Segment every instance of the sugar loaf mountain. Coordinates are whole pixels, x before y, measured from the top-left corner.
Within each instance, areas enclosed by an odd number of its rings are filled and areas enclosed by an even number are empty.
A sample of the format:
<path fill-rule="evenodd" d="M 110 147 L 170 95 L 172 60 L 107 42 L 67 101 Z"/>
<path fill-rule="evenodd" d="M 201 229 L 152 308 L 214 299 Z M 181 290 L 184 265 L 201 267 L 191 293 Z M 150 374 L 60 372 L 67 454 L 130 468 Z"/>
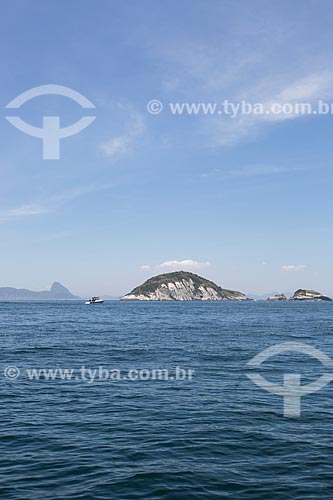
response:
<path fill-rule="evenodd" d="M 4 301 L 37 300 L 76 300 L 80 298 L 71 293 L 68 289 L 58 282 L 54 282 L 52 285 L 50 290 L 42 291 L 33 291 L 26 289 L 20 289 L 9 287 L 0 287 L 0 300 Z"/>
<path fill-rule="evenodd" d="M 122 297 L 122 300 L 159 301 L 190 301 L 194 300 L 211 301 L 220 301 L 224 300 L 235 301 L 239 301 L 250 300 L 242 293 L 237 291 L 229 290 L 222 288 L 213 282 L 190 272 L 181 271 L 163 274 L 150 278 L 141 285 L 135 288 L 129 293 Z"/>

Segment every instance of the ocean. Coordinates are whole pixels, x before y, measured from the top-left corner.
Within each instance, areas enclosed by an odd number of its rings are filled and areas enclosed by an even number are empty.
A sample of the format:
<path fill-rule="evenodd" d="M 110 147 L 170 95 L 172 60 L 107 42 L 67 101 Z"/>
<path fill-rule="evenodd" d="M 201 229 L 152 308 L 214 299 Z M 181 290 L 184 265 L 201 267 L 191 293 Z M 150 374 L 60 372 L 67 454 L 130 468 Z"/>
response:
<path fill-rule="evenodd" d="M 7 500 L 184 500 L 221 498 L 240 500 L 282 500 L 327 499 L 333 497 L 333 399 L 332 382 L 315 392 L 301 397 L 299 417 L 284 416 L 284 396 L 271 393 L 255 384 L 247 375 L 254 372 L 281 386 L 287 373 L 300 373 L 303 386 L 310 383 L 331 370 L 311 355 L 299 353 L 276 354 L 254 369 L 246 364 L 265 348 L 287 342 L 306 344 L 333 358 L 333 305 L 329 303 L 208 302 L 128 303 L 115 301 L 89 307 L 80 302 L 0 303 L 1 345 L 0 374 L 1 388 L 0 423 L 1 463 L 0 498 Z"/>

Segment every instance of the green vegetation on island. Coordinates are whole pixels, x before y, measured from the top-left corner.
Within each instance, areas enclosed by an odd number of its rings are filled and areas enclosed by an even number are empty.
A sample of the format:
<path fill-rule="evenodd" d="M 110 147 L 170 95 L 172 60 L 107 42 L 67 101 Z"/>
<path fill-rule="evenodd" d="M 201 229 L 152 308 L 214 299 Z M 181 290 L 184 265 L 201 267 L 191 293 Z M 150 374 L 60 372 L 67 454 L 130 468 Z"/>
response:
<path fill-rule="evenodd" d="M 213 282 L 194 273 L 183 271 L 178 271 L 159 275 L 151 278 L 146 281 L 141 285 L 135 288 L 129 293 L 124 296 L 122 300 L 246 300 L 246 296 L 242 293 L 237 291 L 222 288 Z"/>

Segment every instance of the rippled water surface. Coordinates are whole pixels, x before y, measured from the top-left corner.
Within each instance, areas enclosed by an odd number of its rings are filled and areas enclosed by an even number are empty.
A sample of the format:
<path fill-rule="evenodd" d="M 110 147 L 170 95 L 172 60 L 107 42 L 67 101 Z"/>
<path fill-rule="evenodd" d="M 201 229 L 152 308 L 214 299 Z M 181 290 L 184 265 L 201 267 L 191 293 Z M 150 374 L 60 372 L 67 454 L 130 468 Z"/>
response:
<path fill-rule="evenodd" d="M 302 413 L 299 419 L 284 418 L 282 397 L 269 394 L 252 383 L 246 375 L 250 370 L 245 364 L 263 348 L 285 341 L 301 342 L 317 347 L 333 358 L 333 305 L 328 303 L 131 303 L 109 302 L 99 306 L 87 306 L 78 302 L 58 303 L 0 303 L 1 342 L 0 377 L 1 386 L 0 425 L 1 436 L 0 495 L 4 500 L 131 499 L 177 500 L 222 498 L 264 500 L 273 499 L 328 499 L 333 497 L 333 394 L 332 385 L 302 399 Z M 92 369 L 103 367 L 120 371 L 163 368 L 173 372 L 176 366 L 194 370 L 193 380 L 112 380 L 90 383 L 80 380 L 29 380 L 26 369 L 55 368 L 79 369 L 83 366 Z M 270 380 L 281 384 L 285 372 L 301 373 L 304 384 L 316 379 L 328 369 L 307 355 L 276 355 L 261 366 L 261 374 Z M 4 378 L 4 369 L 9 365 L 19 368 L 21 376 L 14 381 Z"/>

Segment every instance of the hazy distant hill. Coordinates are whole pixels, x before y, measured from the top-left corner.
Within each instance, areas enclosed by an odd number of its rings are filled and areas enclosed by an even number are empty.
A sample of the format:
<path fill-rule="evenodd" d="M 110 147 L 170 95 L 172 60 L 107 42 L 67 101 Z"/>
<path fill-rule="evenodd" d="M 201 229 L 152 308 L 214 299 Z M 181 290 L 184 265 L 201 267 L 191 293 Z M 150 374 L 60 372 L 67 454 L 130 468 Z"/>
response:
<path fill-rule="evenodd" d="M 121 298 L 121 296 L 114 296 L 108 295 L 104 295 L 100 297 L 102 298 L 102 299 L 106 301 L 119 301 Z"/>
<path fill-rule="evenodd" d="M 260 295 L 256 294 L 248 294 L 247 296 L 255 300 L 266 300 L 270 297 L 272 297 L 280 293 L 282 293 L 278 291 L 272 291 L 274 292 L 265 293 Z M 291 292 L 284 292 L 284 294 L 288 297 L 290 297 L 294 294 Z"/>
<path fill-rule="evenodd" d="M 18 289 L 10 287 L 0 287 L 0 301 L 4 301 L 35 300 L 73 300 L 80 299 L 80 297 L 73 295 L 68 289 L 58 282 L 54 282 L 51 287 L 50 291 L 33 291 L 26 289 Z"/>

